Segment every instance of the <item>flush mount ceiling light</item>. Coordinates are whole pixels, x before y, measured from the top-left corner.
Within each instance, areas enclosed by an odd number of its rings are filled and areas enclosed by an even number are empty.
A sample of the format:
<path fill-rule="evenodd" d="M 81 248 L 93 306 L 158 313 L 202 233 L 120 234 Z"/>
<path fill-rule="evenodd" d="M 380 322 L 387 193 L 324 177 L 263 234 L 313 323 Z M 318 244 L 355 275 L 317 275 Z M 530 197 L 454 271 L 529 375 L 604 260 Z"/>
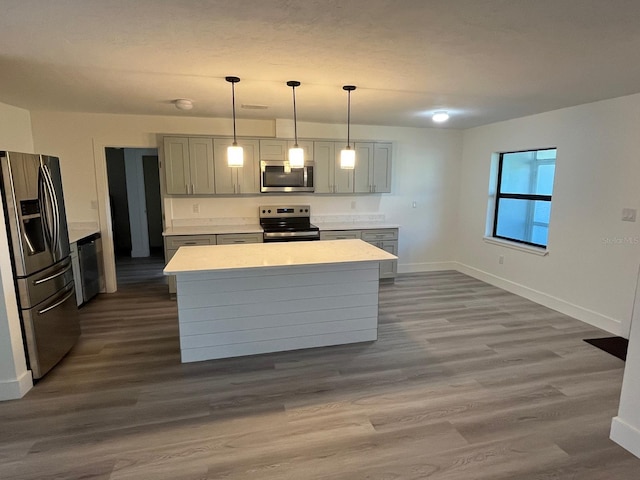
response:
<path fill-rule="evenodd" d="M 345 149 L 341 150 L 341 156 L 340 165 L 342 169 L 355 169 L 355 150 L 351 148 L 350 143 L 350 102 L 351 92 L 355 90 L 357 86 L 351 85 L 345 85 L 342 89 L 348 92 L 348 108 L 347 131 L 347 144 Z"/>
<path fill-rule="evenodd" d="M 433 114 L 432 119 L 434 122 L 439 123 L 447 122 L 450 117 L 447 111 L 438 111 Z"/>
<path fill-rule="evenodd" d="M 293 147 L 289 149 L 288 155 L 289 163 L 290 168 L 302 168 L 304 165 L 304 152 L 302 148 L 298 146 L 297 131 L 296 99 L 295 92 L 295 88 L 301 85 L 299 81 L 288 81 L 287 84 L 288 86 L 292 87 L 293 97 L 293 106 L 294 128 L 294 143 Z"/>
<path fill-rule="evenodd" d="M 232 104 L 233 126 L 233 144 L 227 148 L 227 162 L 229 167 L 243 167 L 243 148 L 237 145 L 236 130 L 235 105 L 235 83 L 239 83 L 240 78 L 233 76 L 228 76 L 224 79 L 232 84 Z"/>
<path fill-rule="evenodd" d="M 193 107 L 193 101 L 189 99 L 177 99 L 173 101 L 173 102 L 176 108 L 180 110 L 191 110 Z"/>

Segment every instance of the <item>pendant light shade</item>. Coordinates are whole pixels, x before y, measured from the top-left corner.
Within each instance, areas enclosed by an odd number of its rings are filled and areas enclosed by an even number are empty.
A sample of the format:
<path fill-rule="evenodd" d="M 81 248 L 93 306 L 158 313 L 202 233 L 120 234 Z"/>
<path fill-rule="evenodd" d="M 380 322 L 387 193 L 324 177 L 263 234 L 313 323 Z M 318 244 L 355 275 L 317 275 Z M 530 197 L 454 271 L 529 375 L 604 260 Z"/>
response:
<path fill-rule="evenodd" d="M 297 120 L 296 103 L 295 88 L 301 85 L 299 81 L 288 81 L 287 84 L 288 86 L 292 87 L 293 101 L 294 130 L 294 137 L 295 139 L 293 147 L 289 149 L 288 159 L 290 168 L 302 168 L 304 165 L 304 150 L 298 145 L 297 134 Z"/>
<path fill-rule="evenodd" d="M 347 91 L 348 95 L 348 107 L 347 130 L 347 146 L 341 151 L 340 162 L 340 167 L 343 169 L 354 169 L 356 160 L 355 155 L 355 150 L 351 148 L 350 143 L 350 104 L 351 92 L 355 90 L 357 86 L 351 85 L 343 85 L 343 90 Z"/>
<path fill-rule="evenodd" d="M 229 167 L 243 167 L 243 151 L 242 147 L 237 145 L 236 130 L 235 105 L 235 83 L 239 83 L 240 78 L 232 76 L 228 76 L 224 79 L 232 84 L 232 103 L 233 125 L 233 144 L 227 148 L 227 162 Z"/>
<path fill-rule="evenodd" d="M 342 169 L 355 169 L 355 150 L 348 146 L 345 149 L 341 150 L 340 165 Z"/>

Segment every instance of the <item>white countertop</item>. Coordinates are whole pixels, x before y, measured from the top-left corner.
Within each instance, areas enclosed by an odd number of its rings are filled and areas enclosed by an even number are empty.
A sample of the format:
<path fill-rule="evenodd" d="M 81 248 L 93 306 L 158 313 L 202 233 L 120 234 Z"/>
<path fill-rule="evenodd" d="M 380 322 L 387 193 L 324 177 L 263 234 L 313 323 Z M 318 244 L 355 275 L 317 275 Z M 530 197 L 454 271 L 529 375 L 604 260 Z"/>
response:
<path fill-rule="evenodd" d="M 249 224 L 247 225 L 208 225 L 186 226 L 179 226 L 169 227 L 163 232 L 163 236 L 186 235 L 234 234 L 253 233 L 263 233 L 262 227 L 258 224 Z M 319 227 L 321 231 L 334 230 L 363 230 L 393 228 L 400 228 L 400 225 L 396 224 L 376 222 L 335 222 L 327 223 L 313 222 L 313 224 Z"/>
<path fill-rule="evenodd" d="M 250 224 L 246 225 L 209 225 L 187 226 L 181 226 L 167 227 L 163 233 L 163 236 L 184 235 L 198 235 L 221 234 L 233 234 L 256 233 L 262 233 L 263 231 L 262 227 L 258 224 Z"/>
<path fill-rule="evenodd" d="M 398 257 L 361 240 L 352 239 L 309 242 L 284 242 L 180 247 L 164 269 L 166 275 L 182 273 L 190 273 L 221 270 L 248 269 L 271 267 L 296 266 L 392 260 Z"/>
<path fill-rule="evenodd" d="M 87 227 L 83 228 L 68 228 L 69 240 L 70 243 L 74 243 L 84 238 L 99 232 L 98 227 Z"/>
<path fill-rule="evenodd" d="M 312 222 L 319 227 L 321 231 L 336 230 L 362 230 L 377 229 L 396 228 L 400 228 L 401 225 L 381 222 L 329 222 L 325 223 L 317 222 Z"/>

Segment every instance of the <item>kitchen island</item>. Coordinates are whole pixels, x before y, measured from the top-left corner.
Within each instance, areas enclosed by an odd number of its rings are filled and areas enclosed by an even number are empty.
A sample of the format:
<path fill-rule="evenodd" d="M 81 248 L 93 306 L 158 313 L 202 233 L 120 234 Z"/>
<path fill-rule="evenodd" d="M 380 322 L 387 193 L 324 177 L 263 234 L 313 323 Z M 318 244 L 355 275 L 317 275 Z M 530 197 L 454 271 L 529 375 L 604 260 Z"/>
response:
<path fill-rule="evenodd" d="M 163 270 L 166 275 L 176 275 L 181 354 L 182 362 L 187 362 L 377 340 L 378 318 L 378 270 L 380 261 L 393 260 L 395 256 L 363 241 L 355 240 L 195 246 L 181 247 Z"/>

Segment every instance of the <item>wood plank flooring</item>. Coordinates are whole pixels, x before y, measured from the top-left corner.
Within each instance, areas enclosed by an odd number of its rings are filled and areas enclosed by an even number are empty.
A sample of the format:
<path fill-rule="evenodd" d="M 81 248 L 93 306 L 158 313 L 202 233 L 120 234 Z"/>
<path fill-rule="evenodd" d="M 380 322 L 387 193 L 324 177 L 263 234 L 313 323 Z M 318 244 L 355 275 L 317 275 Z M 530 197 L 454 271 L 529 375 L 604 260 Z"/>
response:
<path fill-rule="evenodd" d="M 181 365 L 175 302 L 170 300 L 157 261 L 119 263 L 119 292 L 100 296 L 81 310 L 82 339 L 66 359 L 20 400 L 0 403 L 0 479 L 202 480 L 207 479 L 435 479 L 440 480 L 639 479 L 640 461 L 608 439 L 610 423 L 617 410 L 624 363 L 581 340 L 608 334 L 464 275 L 452 271 L 399 276 L 395 283 L 380 286 L 380 325 L 378 342 Z"/>

